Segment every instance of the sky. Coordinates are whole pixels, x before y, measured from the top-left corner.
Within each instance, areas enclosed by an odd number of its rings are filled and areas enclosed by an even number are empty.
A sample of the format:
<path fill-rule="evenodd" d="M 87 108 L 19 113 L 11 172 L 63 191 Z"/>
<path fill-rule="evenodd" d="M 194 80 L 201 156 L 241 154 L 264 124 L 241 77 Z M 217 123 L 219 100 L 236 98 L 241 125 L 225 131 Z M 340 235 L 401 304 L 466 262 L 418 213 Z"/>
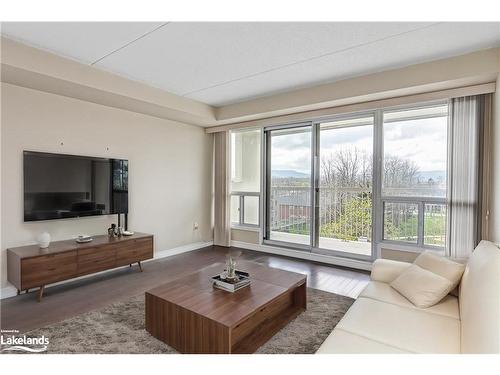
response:
<path fill-rule="evenodd" d="M 447 117 L 434 118 L 390 123 L 384 124 L 384 155 L 396 155 L 402 158 L 414 161 L 419 167 L 419 171 L 442 171 L 446 170 L 447 126 Z M 311 155 L 311 131 L 306 131 L 301 133 L 278 136 L 272 138 L 272 170 L 294 170 L 304 173 L 310 173 Z M 347 150 L 354 147 L 371 154 L 373 149 L 373 125 L 321 130 L 320 148 L 322 157 L 330 155 L 337 150 Z"/>
<path fill-rule="evenodd" d="M 276 136 L 272 136 L 271 151 L 271 170 L 293 170 L 304 173 L 310 174 L 311 164 L 311 132 L 310 128 L 304 128 L 304 131 L 295 133 Z"/>
<path fill-rule="evenodd" d="M 435 171 L 446 170 L 447 136 L 447 117 L 439 117 L 430 119 L 390 123 L 384 125 L 384 154 L 396 155 L 414 161 L 419 167 L 419 171 Z"/>

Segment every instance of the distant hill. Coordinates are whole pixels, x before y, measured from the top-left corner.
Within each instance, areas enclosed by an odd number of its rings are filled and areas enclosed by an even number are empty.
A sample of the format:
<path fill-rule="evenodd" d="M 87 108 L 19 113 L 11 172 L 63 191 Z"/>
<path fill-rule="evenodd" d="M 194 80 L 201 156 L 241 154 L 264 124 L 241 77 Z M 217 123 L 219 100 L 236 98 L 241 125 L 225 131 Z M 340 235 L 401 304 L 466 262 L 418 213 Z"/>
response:
<path fill-rule="evenodd" d="M 419 178 L 421 181 L 425 181 L 431 179 L 435 181 L 439 181 L 440 179 L 445 182 L 446 178 L 446 171 L 442 171 L 437 170 L 439 171 L 423 171 L 419 172 Z"/>
<path fill-rule="evenodd" d="M 273 178 L 310 178 L 310 174 L 305 173 L 294 170 L 272 170 L 272 174 Z M 426 181 L 432 179 L 437 182 L 441 179 L 443 182 L 446 178 L 446 171 L 439 170 L 437 171 L 423 171 L 419 172 L 418 176 L 421 181 Z"/>
<path fill-rule="evenodd" d="M 293 170 L 272 170 L 272 177 L 275 178 L 310 178 L 310 175 L 305 173 L 300 172 Z"/>

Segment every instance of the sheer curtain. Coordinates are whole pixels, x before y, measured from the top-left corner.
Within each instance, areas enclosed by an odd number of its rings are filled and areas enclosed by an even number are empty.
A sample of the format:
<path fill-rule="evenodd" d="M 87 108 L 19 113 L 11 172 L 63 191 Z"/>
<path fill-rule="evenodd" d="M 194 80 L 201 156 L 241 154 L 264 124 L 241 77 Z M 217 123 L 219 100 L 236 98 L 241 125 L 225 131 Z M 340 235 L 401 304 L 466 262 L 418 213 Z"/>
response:
<path fill-rule="evenodd" d="M 214 140 L 214 245 L 229 247 L 231 238 L 230 225 L 229 180 L 229 131 L 215 133 Z"/>
<path fill-rule="evenodd" d="M 484 154 L 485 146 L 489 141 L 485 137 L 489 130 L 491 118 L 491 95 L 481 95 L 456 98 L 452 99 L 450 107 L 450 133 L 451 149 L 450 172 L 450 229 L 449 256 L 456 258 L 467 258 L 481 239 L 481 228 L 484 217 L 482 210 L 483 202 L 483 178 L 487 174 L 489 166 L 484 164 L 487 159 Z"/>

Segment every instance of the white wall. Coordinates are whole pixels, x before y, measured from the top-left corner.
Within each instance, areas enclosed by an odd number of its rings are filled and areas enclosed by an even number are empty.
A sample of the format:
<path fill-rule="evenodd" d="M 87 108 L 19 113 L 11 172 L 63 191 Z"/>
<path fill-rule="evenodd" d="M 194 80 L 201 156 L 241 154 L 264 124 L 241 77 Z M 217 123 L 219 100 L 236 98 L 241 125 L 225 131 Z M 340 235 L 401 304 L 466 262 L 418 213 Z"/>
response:
<path fill-rule="evenodd" d="M 492 150 L 492 184 L 491 195 L 489 231 L 490 240 L 496 243 L 500 243 L 500 94 L 498 91 L 494 94 L 494 116 Z M 497 90 L 500 88 L 500 74 L 497 80 Z"/>
<path fill-rule="evenodd" d="M 211 205 L 212 137 L 201 128 L 158 118 L 7 84 L 1 84 L 1 178 L 2 183 L 1 200 L 1 286 L 6 287 L 6 248 L 33 243 L 37 234 L 45 230 L 49 232 L 54 240 L 67 239 L 80 233 L 94 234 L 104 234 L 112 221 L 116 221 L 116 216 L 110 216 L 23 223 L 23 197 L 22 150 L 29 150 L 109 157 L 125 158 L 129 160 L 129 229 L 155 234 L 155 252 L 183 245 L 212 239 Z M 194 221 L 199 222 L 199 230 L 193 230 Z"/>

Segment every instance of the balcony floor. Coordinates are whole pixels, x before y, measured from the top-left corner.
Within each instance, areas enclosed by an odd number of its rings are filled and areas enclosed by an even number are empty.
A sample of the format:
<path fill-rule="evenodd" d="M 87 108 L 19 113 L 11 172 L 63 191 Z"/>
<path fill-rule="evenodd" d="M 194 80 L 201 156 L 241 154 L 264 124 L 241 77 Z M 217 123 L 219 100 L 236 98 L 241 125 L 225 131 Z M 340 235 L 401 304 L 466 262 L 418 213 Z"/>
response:
<path fill-rule="evenodd" d="M 371 256 L 371 242 L 351 241 L 346 241 L 332 238 L 320 237 L 319 246 L 322 250 L 334 250 L 340 252 L 360 255 Z M 271 240 L 287 242 L 306 245 L 310 245 L 310 238 L 308 235 L 296 234 L 281 232 L 271 231 Z"/>

